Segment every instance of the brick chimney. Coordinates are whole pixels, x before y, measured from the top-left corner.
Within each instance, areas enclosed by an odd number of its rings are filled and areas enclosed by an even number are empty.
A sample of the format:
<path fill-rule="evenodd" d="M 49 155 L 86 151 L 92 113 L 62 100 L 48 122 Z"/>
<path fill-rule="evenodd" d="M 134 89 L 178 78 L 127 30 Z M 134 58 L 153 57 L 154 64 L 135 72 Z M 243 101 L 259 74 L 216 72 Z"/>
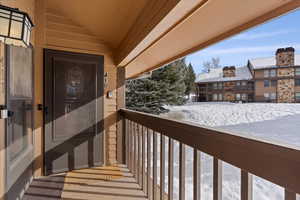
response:
<path fill-rule="evenodd" d="M 295 49 L 292 47 L 288 47 L 286 48 L 281 48 L 277 49 L 276 54 L 276 65 L 279 66 L 293 66 L 294 64 L 294 55 Z"/>
<path fill-rule="evenodd" d="M 226 67 L 224 67 L 223 70 L 223 77 L 235 77 L 236 75 L 236 70 L 235 66 L 229 66 L 231 67 L 228 66 Z"/>

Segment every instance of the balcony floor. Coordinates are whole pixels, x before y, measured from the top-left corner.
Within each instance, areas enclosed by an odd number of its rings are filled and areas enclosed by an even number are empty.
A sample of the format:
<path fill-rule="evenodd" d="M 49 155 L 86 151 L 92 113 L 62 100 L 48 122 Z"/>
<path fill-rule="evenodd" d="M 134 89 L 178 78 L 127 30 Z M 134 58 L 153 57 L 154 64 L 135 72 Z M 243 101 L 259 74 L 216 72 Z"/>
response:
<path fill-rule="evenodd" d="M 93 168 L 77 170 L 62 174 L 45 177 L 34 180 L 25 194 L 23 200 L 55 200 L 59 199 L 72 200 L 113 200 L 128 200 L 132 199 L 137 200 L 146 200 L 147 198 L 145 194 L 136 182 L 135 178 L 132 175 L 125 167 L 99 167 Z"/>

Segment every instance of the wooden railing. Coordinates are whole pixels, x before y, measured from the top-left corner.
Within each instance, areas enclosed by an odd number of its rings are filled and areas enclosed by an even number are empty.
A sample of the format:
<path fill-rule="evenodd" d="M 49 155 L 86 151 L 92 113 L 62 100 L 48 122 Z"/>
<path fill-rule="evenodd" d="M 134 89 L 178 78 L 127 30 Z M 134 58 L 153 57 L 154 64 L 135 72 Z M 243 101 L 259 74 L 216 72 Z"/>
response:
<path fill-rule="evenodd" d="M 201 180 L 200 171 L 201 167 L 200 160 L 200 151 L 213 156 L 213 200 L 222 200 L 222 160 L 236 167 L 241 169 L 241 200 L 251 200 L 253 191 L 252 175 L 255 175 L 271 182 L 285 188 L 285 200 L 296 200 L 296 193 L 300 193 L 300 149 L 293 148 L 255 139 L 200 126 L 194 124 L 168 119 L 153 115 L 122 109 L 120 112 L 123 117 L 123 124 L 126 137 L 125 141 L 126 151 L 126 162 L 129 168 L 136 177 L 139 183 L 150 199 L 173 199 L 174 191 L 174 141 L 179 141 L 179 200 L 185 200 L 185 177 L 186 173 L 185 164 L 186 156 L 185 152 L 186 145 L 192 147 L 194 152 L 193 171 L 193 196 L 194 200 L 200 200 L 200 186 Z M 160 135 L 160 184 L 158 183 L 157 174 L 158 146 L 157 139 Z M 165 138 L 169 138 L 168 147 L 168 169 L 166 169 L 165 160 Z M 168 178 L 168 191 L 165 193 L 165 173 Z"/>

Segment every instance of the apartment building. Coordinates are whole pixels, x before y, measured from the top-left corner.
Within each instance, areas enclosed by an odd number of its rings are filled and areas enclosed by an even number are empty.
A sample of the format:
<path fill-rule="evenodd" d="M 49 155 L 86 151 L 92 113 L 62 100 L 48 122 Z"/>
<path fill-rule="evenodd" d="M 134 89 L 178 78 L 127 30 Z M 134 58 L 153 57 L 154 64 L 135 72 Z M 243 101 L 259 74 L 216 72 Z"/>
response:
<path fill-rule="evenodd" d="M 198 97 L 197 101 L 241 101 L 250 102 L 254 100 L 254 85 L 253 78 L 251 70 L 248 66 L 239 67 L 231 66 L 229 67 L 219 68 L 213 69 L 208 73 L 203 73 L 198 76 L 196 80 L 197 84 L 197 90 L 196 92 Z"/>
<path fill-rule="evenodd" d="M 197 101 L 228 101 L 235 102 L 233 101 L 256 102 L 268 102 L 289 103 L 300 102 L 300 55 L 295 55 L 295 49 L 291 47 L 285 48 L 278 48 L 274 57 L 249 59 L 247 65 L 242 67 L 235 67 L 235 66 L 213 69 L 207 73 L 200 73 L 196 80 L 197 96 Z"/>
<path fill-rule="evenodd" d="M 300 55 L 295 55 L 295 50 L 291 47 L 283 48 L 277 49 L 276 53 L 274 57 L 251 59 L 248 62 L 248 66 L 251 70 L 253 74 L 253 79 L 255 83 L 255 101 L 260 102 L 270 102 L 287 103 L 300 102 Z"/>

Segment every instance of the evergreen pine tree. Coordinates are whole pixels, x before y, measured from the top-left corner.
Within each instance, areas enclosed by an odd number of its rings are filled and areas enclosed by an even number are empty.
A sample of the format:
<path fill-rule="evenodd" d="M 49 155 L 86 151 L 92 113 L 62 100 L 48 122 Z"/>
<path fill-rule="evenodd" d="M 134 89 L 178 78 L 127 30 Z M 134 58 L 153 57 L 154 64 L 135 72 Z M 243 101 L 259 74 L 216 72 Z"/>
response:
<path fill-rule="evenodd" d="M 168 111 L 162 106 L 167 105 L 181 105 L 186 102 L 185 96 L 187 91 L 186 82 L 188 68 L 185 63 L 185 59 L 180 59 L 159 69 L 152 72 L 152 76 L 148 78 L 132 80 L 128 81 L 126 85 L 126 108 L 148 113 L 157 114 L 163 113 Z"/>
<path fill-rule="evenodd" d="M 192 66 L 190 62 L 188 66 L 186 69 L 186 73 L 185 82 L 186 88 L 185 95 L 187 95 L 189 99 L 190 98 L 190 94 L 195 91 L 195 82 L 196 76 L 195 74 Z"/>
<path fill-rule="evenodd" d="M 158 82 L 154 81 L 150 78 L 144 78 L 146 79 L 129 80 L 126 84 L 126 108 L 142 112 L 157 114 L 158 114 L 162 113 L 167 111 L 163 107 L 163 103 L 160 97 L 160 87 Z"/>

